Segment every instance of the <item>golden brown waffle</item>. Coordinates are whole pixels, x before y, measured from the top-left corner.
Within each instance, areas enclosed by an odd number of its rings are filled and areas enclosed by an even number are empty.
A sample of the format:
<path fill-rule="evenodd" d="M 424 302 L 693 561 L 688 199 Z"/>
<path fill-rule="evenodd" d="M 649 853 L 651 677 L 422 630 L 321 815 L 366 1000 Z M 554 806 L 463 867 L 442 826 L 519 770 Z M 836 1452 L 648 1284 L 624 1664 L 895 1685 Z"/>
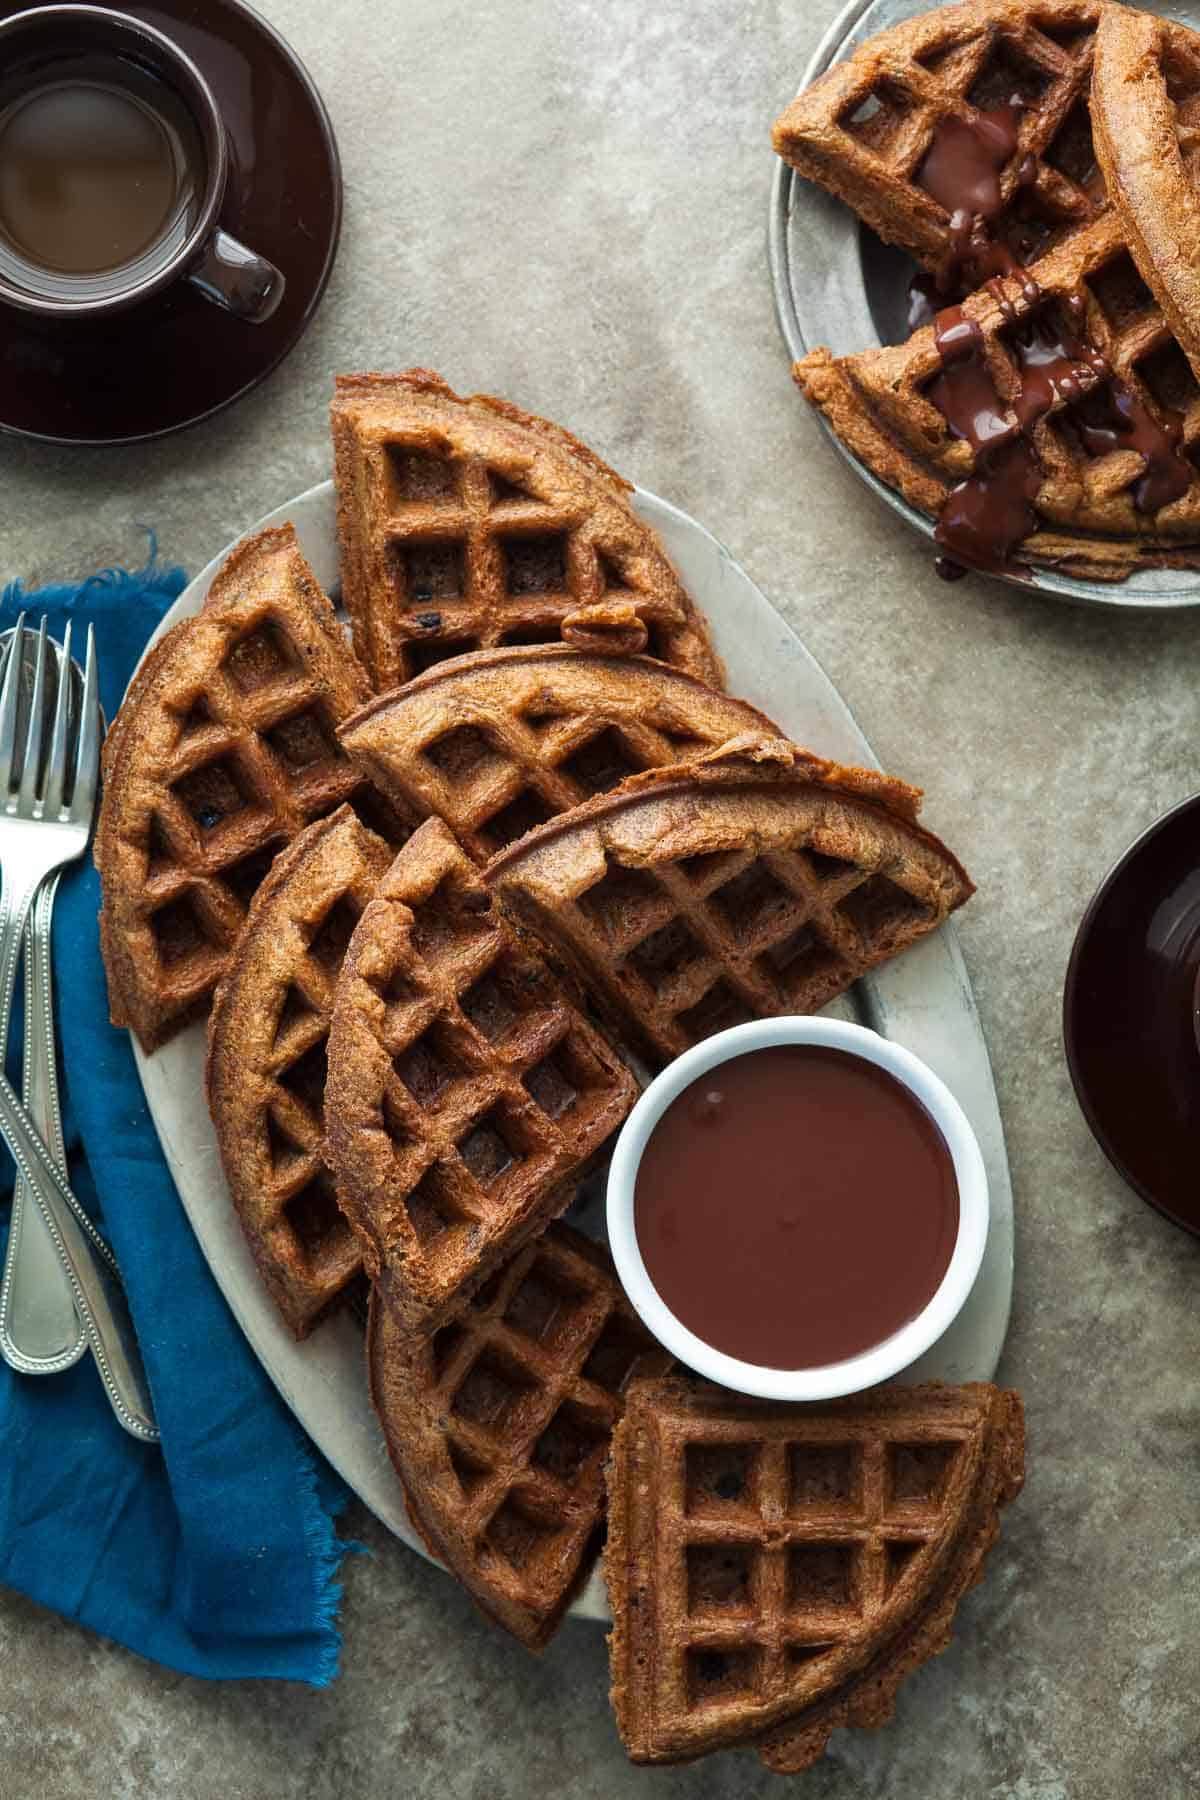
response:
<path fill-rule="evenodd" d="M 336 1176 L 340 1203 L 362 1241 L 366 1265 L 407 1330 L 422 1333 L 436 1326 L 513 1251 L 569 1202 L 571 1181 L 625 1117 L 636 1097 L 636 1083 L 617 1055 L 576 1009 L 538 956 L 520 945 L 491 902 L 477 871 L 440 820 L 420 826 L 392 866 L 353 934 L 337 989 L 330 1040 L 326 1118 L 329 1162 Z"/>
<path fill-rule="evenodd" d="M 919 793 L 874 771 L 842 768 L 778 740 L 735 740 L 697 763 L 640 776 L 519 841 L 489 864 L 485 879 L 519 921 L 546 939 L 612 1017 L 653 1057 L 664 1062 L 711 1033 L 750 1018 L 815 1010 L 876 964 L 932 930 L 974 891 L 968 877 L 944 845 L 914 823 Z"/>
<path fill-rule="evenodd" d="M 1087 103 L 1094 32 L 1102 7 L 1094 0 L 970 0 L 922 14 L 868 40 L 850 59 L 834 66 L 794 100 L 774 126 L 774 148 L 794 168 L 844 200 L 881 235 L 936 271 L 954 249 L 950 215 L 920 184 L 923 164 L 935 134 L 948 118 L 975 125 L 981 112 L 1020 100 L 1016 147 L 998 174 L 998 206 L 991 220 L 992 235 L 1027 265 L 1098 215 L 1105 199 L 1093 151 Z"/>
<path fill-rule="evenodd" d="M 564 634 L 585 648 L 598 648 L 611 634 L 620 648 L 642 649 L 719 686 L 723 676 L 705 625 L 681 585 L 655 533 L 637 518 L 628 501 L 630 485 L 563 429 L 489 396 L 460 397 L 430 371 L 416 369 L 395 375 L 339 375 L 332 411 L 344 599 L 353 621 L 356 646 L 381 692 L 445 658 L 496 645 L 557 642 Z"/>
<path fill-rule="evenodd" d="M 1035 283 L 1013 279 L 987 284 L 963 302 L 961 312 L 979 329 L 979 362 L 986 370 L 1007 428 L 1016 430 L 1014 403 L 1028 379 L 1029 345 L 1041 334 L 1075 339 L 1104 360 L 1106 370 L 1077 367 L 1075 387 L 1054 396 L 1028 432 L 1039 463 L 1032 532 L 1016 548 L 1020 561 L 1092 579 L 1122 579 L 1140 568 L 1200 566 L 1200 385 L 1130 254 L 1118 212 L 1113 209 L 1038 262 Z M 980 469 L 977 454 L 962 436 L 955 435 L 928 391 L 944 367 L 933 326 L 925 326 L 904 344 L 834 359 L 825 349 L 812 352 L 793 370 L 799 386 L 857 458 L 919 510 L 938 518 L 954 488 Z M 1145 456 L 1121 443 L 1126 434 L 1114 416 L 1112 394 L 1132 395 L 1164 438 L 1164 455 L 1183 486 L 1179 497 L 1155 511 L 1134 504 L 1148 466 Z M 1165 441 L 1179 429 L 1178 455 Z"/>
<path fill-rule="evenodd" d="M 354 926 L 392 860 L 392 850 L 346 807 L 310 826 L 279 856 L 251 903 L 249 916 L 216 990 L 208 1034 L 207 1093 L 229 1190 L 262 1277 L 294 1335 L 304 1337 L 360 1276 L 362 1253 L 341 1211 L 323 1157 L 326 1048 L 337 976 Z"/>
<path fill-rule="evenodd" d="M 1150 14 L 1117 5 L 1105 9 L 1097 35 L 1092 92 L 1092 108 L 1097 154 L 1135 261 L 1196 373 L 1200 374 L 1200 152 L 1200 40 L 1195 33 Z"/>
<path fill-rule="evenodd" d="M 1023 1416 L 1018 1396 L 986 1384 L 881 1389 L 844 1401 L 802 1407 L 752 1400 L 683 1376 L 632 1383 L 614 1439 L 605 1568 L 612 1607 L 612 1697 L 623 1741 L 635 1762 L 673 1762 L 755 1739 L 769 1767 L 797 1771 L 818 1759 L 836 1725 L 885 1723 L 903 1676 L 948 1643 L 957 1600 L 981 1577 L 984 1558 L 998 1531 L 998 1510 L 1017 1495 L 1023 1479 Z"/>
<path fill-rule="evenodd" d="M 683 672 L 646 658 L 583 653 L 561 646 L 488 650 L 439 665 L 406 686 L 372 701 L 343 724 L 340 741 L 378 786 L 406 810 L 443 817 L 466 850 L 480 862 L 539 825 L 637 772 L 695 757 L 746 731 L 775 733 L 777 728 L 747 704 L 715 691 Z"/>
<path fill-rule="evenodd" d="M 220 570 L 198 615 L 173 628 L 149 654 L 133 682 L 104 745 L 104 791 L 94 848 L 102 885 L 101 937 L 113 1023 L 133 1028 L 147 1052 L 204 1011 L 244 922 L 250 899 L 278 852 L 310 822 L 348 801 L 396 844 L 405 832 L 393 809 L 371 790 L 336 742 L 335 727 L 368 695 L 368 685 L 289 527 L 260 532 L 237 547 Z"/>
<path fill-rule="evenodd" d="M 431 1338 L 414 1342 L 378 1295 L 372 1301 L 368 1339 L 370 1389 L 415 1527 L 487 1615 L 535 1651 L 548 1641 L 595 1556 L 604 1517 L 604 1466 L 629 1379 L 666 1372 L 671 1357 L 649 1337 L 623 1295 L 608 1254 L 566 1226 L 556 1224 L 512 1258 L 460 1314 Z"/>

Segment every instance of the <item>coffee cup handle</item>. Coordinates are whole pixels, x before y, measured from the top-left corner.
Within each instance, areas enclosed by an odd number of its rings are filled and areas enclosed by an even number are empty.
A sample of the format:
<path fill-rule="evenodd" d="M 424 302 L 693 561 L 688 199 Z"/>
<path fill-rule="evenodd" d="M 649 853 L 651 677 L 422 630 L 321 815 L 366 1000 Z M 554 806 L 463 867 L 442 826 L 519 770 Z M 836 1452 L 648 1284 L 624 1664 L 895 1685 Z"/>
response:
<path fill-rule="evenodd" d="M 186 277 L 208 300 L 250 323 L 259 324 L 270 318 L 277 308 L 285 290 L 285 278 L 275 266 L 221 230 L 216 229 Z"/>

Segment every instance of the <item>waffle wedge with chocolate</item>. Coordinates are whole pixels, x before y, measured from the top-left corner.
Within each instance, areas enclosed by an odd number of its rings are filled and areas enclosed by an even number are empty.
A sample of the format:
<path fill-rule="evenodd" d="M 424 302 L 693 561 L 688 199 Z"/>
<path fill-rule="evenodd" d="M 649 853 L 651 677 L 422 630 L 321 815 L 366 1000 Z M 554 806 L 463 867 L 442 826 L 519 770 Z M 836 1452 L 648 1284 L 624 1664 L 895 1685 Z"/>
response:
<path fill-rule="evenodd" d="M 974 891 L 967 875 L 942 842 L 916 824 L 919 792 L 876 771 L 841 767 L 777 739 L 738 739 L 694 763 L 643 774 L 524 837 L 487 865 L 487 885 L 521 924 L 543 938 L 630 1039 L 654 1060 L 665 1062 L 715 1031 L 755 1017 L 815 1011 L 872 967 L 933 930 Z"/>
<path fill-rule="evenodd" d="M 230 1193 L 262 1278 L 295 1336 L 304 1337 L 327 1311 L 343 1298 L 362 1271 L 360 1247 L 340 1208 L 324 1158 L 326 1053 L 336 979 L 353 929 L 392 860 L 392 850 L 346 807 L 308 827 L 280 854 L 251 903 L 249 915 L 216 990 L 210 1017 L 206 1074 L 208 1100 Z"/>
<path fill-rule="evenodd" d="M 564 429 L 491 396 L 460 397 L 433 372 L 414 368 L 399 374 L 339 375 L 332 409 L 343 596 L 353 622 L 356 646 L 380 692 L 408 679 L 441 659 L 502 644 L 570 641 L 583 648 L 643 649 L 718 686 L 723 676 L 704 622 L 682 586 L 657 536 L 631 509 L 629 484 Z"/>
<path fill-rule="evenodd" d="M 478 872 L 441 821 L 430 819 L 418 829 L 392 865 L 353 932 L 337 987 L 329 1043 L 326 1100 L 327 1157 L 336 1176 L 340 1204 L 357 1233 L 380 1296 L 412 1336 L 439 1326 L 510 1255 L 568 1205 L 575 1179 L 632 1107 L 637 1089 L 629 1071 L 534 952 L 519 942 L 487 894 Z"/>
<path fill-rule="evenodd" d="M 648 658 L 583 652 L 561 645 L 496 648 L 442 663 L 404 686 L 369 702 L 340 727 L 339 740 L 365 773 L 405 811 L 442 817 L 464 847 L 481 863 L 537 826 L 641 771 L 693 758 L 745 732 L 776 734 L 776 728 L 750 705 L 708 687 L 693 676 Z"/>
<path fill-rule="evenodd" d="M 1035 271 L 991 281 L 901 344 L 837 358 L 815 350 L 793 370 L 801 390 L 858 460 L 918 509 L 937 520 L 937 538 L 949 554 L 990 569 L 1018 563 L 1052 567 L 1092 580 L 1116 580 L 1146 567 L 1200 567 L 1200 386 L 1161 308 L 1136 268 L 1119 212 L 1115 208 L 1041 259 Z"/>
<path fill-rule="evenodd" d="M 886 1723 L 902 1679 L 949 1643 L 960 1596 L 979 1580 L 1004 1507 L 1019 1493 L 1023 1478 L 1023 1414 L 1018 1396 L 987 1384 L 883 1388 L 843 1401 L 800 1407 L 749 1399 L 689 1377 L 634 1381 L 614 1437 L 605 1566 L 614 1624 L 610 1642 L 613 1702 L 625 1747 L 637 1762 L 678 1762 L 751 1741 L 768 1766 L 781 1772 L 802 1771 L 821 1756 L 835 1727 Z"/>
<path fill-rule="evenodd" d="M 432 1336 L 414 1340 L 379 1296 L 372 1299 L 368 1337 L 368 1371 L 373 1398 L 414 1526 L 485 1613 L 533 1651 L 544 1647 L 594 1560 L 604 1520 L 604 1471 L 626 1384 L 637 1376 L 664 1373 L 672 1360 L 647 1333 L 624 1296 L 607 1253 L 562 1223 L 553 1225 L 514 1256 L 450 1322 Z"/>
<path fill-rule="evenodd" d="M 335 727 L 367 698 L 369 686 L 288 526 L 261 532 L 236 547 L 216 576 L 199 613 L 174 627 L 149 653 L 133 681 L 104 744 L 103 793 L 94 851 L 102 885 L 101 938 L 113 1024 L 130 1027 L 149 1052 L 205 1011 L 246 919 L 250 899 L 278 853 L 311 821 L 348 802 L 395 844 L 407 829 L 336 743 Z"/>
<path fill-rule="evenodd" d="M 1092 145 L 1088 106 L 1094 36 L 1103 7 L 1099 0 L 967 0 L 921 14 L 871 38 L 800 93 L 776 122 L 772 138 L 778 154 L 805 176 L 848 203 L 883 239 L 901 246 L 950 286 L 955 265 L 970 264 L 975 282 L 1015 261 L 1028 266 L 1097 217 L 1106 200 Z"/>

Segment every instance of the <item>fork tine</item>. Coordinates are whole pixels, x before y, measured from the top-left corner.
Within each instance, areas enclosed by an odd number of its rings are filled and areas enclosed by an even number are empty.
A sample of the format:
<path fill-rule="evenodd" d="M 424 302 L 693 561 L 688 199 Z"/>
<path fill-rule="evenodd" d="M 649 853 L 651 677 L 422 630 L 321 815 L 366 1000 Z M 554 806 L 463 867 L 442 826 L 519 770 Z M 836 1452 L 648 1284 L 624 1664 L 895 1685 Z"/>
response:
<path fill-rule="evenodd" d="M 20 696 L 20 675 L 24 657 L 25 612 L 21 612 L 18 618 L 10 641 L 8 659 L 0 692 L 0 803 L 11 788 Z"/>
<path fill-rule="evenodd" d="M 58 663 L 58 681 L 50 751 L 45 780 L 44 817 L 56 820 L 63 807 L 66 780 L 71 708 L 70 704 L 74 675 L 71 656 L 72 622 L 68 619 Z"/>
<path fill-rule="evenodd" d="M 94 809 L 98 782 L 101 732 L 98 669 L 94 629 L 89 623 L 88 630 L 84 685 L 80 711 L 80 719 L 70 811 L 72 823 L 90 823 Z"/>
<path fill-rule="evenodd" d="M 43 615 L 38 634 L 33 686 L 26 736 L 18 801 L 18 811 L 22 817 L 32 817 L 37 799 L 45 728 L 45 673 L 48 648 L 48 619 Z"/>

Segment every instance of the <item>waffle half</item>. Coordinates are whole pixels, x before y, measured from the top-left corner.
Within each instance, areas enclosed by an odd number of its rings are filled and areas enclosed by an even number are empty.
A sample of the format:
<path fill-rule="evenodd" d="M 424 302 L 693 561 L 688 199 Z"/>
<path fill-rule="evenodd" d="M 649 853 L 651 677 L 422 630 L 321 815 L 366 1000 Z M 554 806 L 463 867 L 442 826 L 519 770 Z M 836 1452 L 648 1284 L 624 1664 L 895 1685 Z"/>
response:
<path fill-rule="evenodd" d="M 337 1178 L 339 1201 L 361 1240 L 368 1270 L 407 1331 L 418 1334 L 436 1328 L 504 1260 L 570 1201 L 570 1183 L 632 1108 L 636 1085 L 618 1056 L 576 1008 L 538 956 L 520 945 L 485 891 L 479 873 L 440 820 L 427 820 L 402 850 L 354 931 L 338 985 L 330 1037 L 326 1116 L 329 1160 Z"/>
<path fill-rule="evenodd" d="M 324 1158 L 324 1102 L 326 1054 L 335 983 L 354 926 L 392 860 L 392 850 L 346 807 L 308 827 L 276 860 L 251 904 L 249 916 L 216 991 L 208 1036 L 207 1094 L 229 1189 L 261 1276 L 294 1334 L 303 1338 L 361 1275 L 360 1246 L 339 1208 Z"/>
<path fill-rule="evenodd" d="M 1018 1396 L 986 1384 L 878 1389 L 850 1400 L 802 1408 L 752 1400 L 689 1378 L 669 1377 L 632 1383 L 614 1440 L 605 1567 L 615 1626 L 610 1642 L 614 1705 L 623 1741 L 635 1762 L 675 1762 L 756 1738 L 763 1760 L 780 1771 L 806 1768 L 821 1755 L 835 1726 L 886 1722 L 902 1678 L 949 1642 L 957 1600 L 981 1577 L 984 1559 L 997 1533 L 999 1510 L 1018 1494 L 1023 1478 L 1023 1416 Z"/>
<path fill-rule="evenodd" d="M 1096 217 L 1104 206 L 1104 191 L 1092 145 L 1088 103 L 1094 35 L 1102 8 L 1097 0 L 969 0 L 923 13 L 872 38 L 796 97 L 774 125 L 774 148 L 790 165 L 849 204 L 883 239 L 898 244 L 934 272 L 961 250 L 950 214 L 921 183 L 931 145 L 950 120 L 976 128 L 981 115 L 1016 103 L 1012 151 L 996 169 L 995 191 L 986 208 L 991 235 L 1027 266 Z"/>
<path fill-rule="evenodd" d="M 704 623 L 681 584 L 657 537 L 629 506 L 630 485 L 562 428 L 489 396 L 458 397 L 438 375 L 417 368 L 397 375 L 339 375 L 332 409 L 344 599 L 353 621 L 356 646 L 380 692 L 394 686 L 444 658 L 500 644 L 558 642 L 562 636 L 593 649 L 611 633 L 619 648 L 643 649 L 718 686 L 723 678 Z"/>
<path fill-rule="evenodd" d="M 413 1343 L 390 1308 L 373 1298 L 367 1339 L 371 1392 L 414 1524 L 429 1547 L 461 1581 L 484 1612 L 532 1650 L 542 1649 L 595 1558 L 604 1517 L 604 1468 L 628 1380 L 665 1372 L 671 1357 L 649 1337 L 625 1299 L 607 1253 L 566 1226 L 557 1223 L 516 1255 L 456 1318 L 431 1338 Z"/>
<path fill-rule="evenodd" d="M 485 879 L 520 923 L 546 939 L 610 1015 L 653 1058 L 664 1062 L 713 1032 L 755 1017 L 814 1011 L 866 971 L 935 928 L 974 891 L 963 869 L 940 841 L 915 824 L 918 792 L 877 772 L 836 766 L 781 740 L 739 739 L 696 763 L 639 776 L 524 838 L 490 863 Z"/>
<path fill-rule="evenodd" d="M 104 743 L 103 796 L 94 849 L 102 886 L 101 937 L 113 1024 L 132 1028 L 147 1052 L 205 1011 L 245 920 L 250 899 L 278 853 L 311 821 L 348 802 L 395 844 L 406 831 L 391 807 L 373 792 L 336 742 L 335 727 L 367 698 L 369 686 L 288 526 L 259 533 L 237 546 L 215 578 L 200 613 L 171 630 L 145 659 Z"/>
<path fill-rule="evenodd" d="M 778 730 L 750 705 L 716 691 L 684 672 L 644 657 L 591 654 L 556 646 L 498 648 L 443 663 L 400 689 L 369 702 L 341 726 L 340 741 L 371 779 L 406 811 L 443 817 L 468 853 L 482 863 L 525 833 L 640 771 L 691 759 L 747 731 L 774 733 Z"/>
<path fill-rule="evenodd" d="M 1190 30 L 1125 6 L 1106 7 L 1097 35 L 1092 100 L 1097 154 L 1135 261 L 1193 369 L 1200 376 L 1200 106 L 1200 37 Z"/>

